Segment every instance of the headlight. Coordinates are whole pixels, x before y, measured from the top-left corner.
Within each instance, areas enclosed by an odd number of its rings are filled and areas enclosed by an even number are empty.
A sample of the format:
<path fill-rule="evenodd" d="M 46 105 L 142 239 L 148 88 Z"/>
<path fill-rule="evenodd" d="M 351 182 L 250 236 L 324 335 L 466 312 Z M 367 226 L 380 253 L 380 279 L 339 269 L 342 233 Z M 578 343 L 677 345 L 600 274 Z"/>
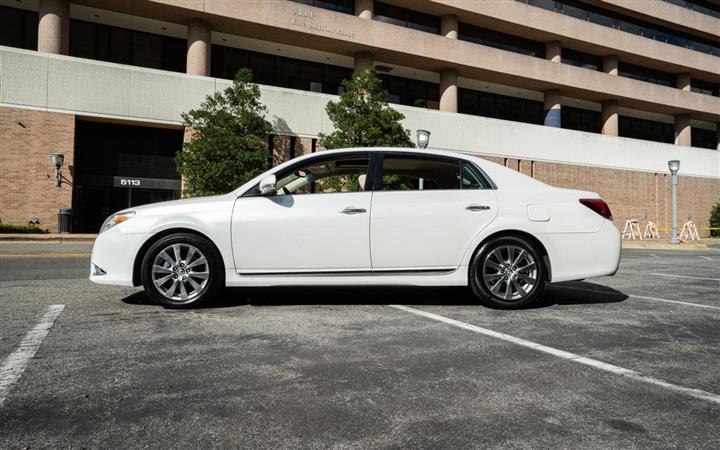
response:
<path fill-rule="evenodd" d="M 105 221 L 100 230 L 100 234 L 123 222 L 131 218 L 135 215 L 135 211 L 128 211 L 109 216 Z"/>

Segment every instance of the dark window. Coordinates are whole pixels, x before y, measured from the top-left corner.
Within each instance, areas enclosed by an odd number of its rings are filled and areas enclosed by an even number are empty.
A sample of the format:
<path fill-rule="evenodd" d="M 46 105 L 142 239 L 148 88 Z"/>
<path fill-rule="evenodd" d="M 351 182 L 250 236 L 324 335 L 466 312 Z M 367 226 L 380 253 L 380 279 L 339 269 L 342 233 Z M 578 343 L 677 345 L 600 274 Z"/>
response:
<path fill-rule="evenodd" d="M 383 160 L 382 191 L 389 191 L 461 189 L 459 172 L 460 168 L 459 161 L 447 159 L 425 158 L 420 158 L 409 155 L 386 155 Z"/>
<path fill-rule="evenodd" d="M 562 48 L 562 63 L 597 71 L 603 71 L 603 58 L 599 56 L 594 55 L 566 48 Z"/>
<path fill-rule="evenodd" d="M 461 113 L 534 124 L 543 124 L 543 103 L 536 101 L 511 97 L 502 95 L 465 89 L 459 89 L 459 112 Z"/>
<path fill-rule="evenodd" d="M 655 121 L 624 116 L 619 116 L 619 136 L 624 137 L 660 142 L 669 143 L 674 143 L 674 125 Z"/>
<path fill-rule="evenodd" d="M 378 21 L 392 24 L 435 34 L 440 34 L 440 20 L 438 17 L 423 13 L 375 1 L 374 7 L 374 14 L 373 18 Z"/>
<path fill-rule="evenodd" d="M 352 78 L 352 69 L 254 52 L 235 48 L 213 45 L 212 50 L 211 75 L 218 78 L 233 79 L 238 70 L 244 67 L 251 68 L 254 83 L 264 84 L 315 92 L 322 92 L 330 94 L 338 94 L 342 92 L 341 80 Z"/>
<path fill-rule="evenodd" d="M 439 109 L 439 87 L 437 84 L 418 80 L 409 79 L 381 74 L 380 76 L 383 82 L 383 87 L 388 91 L 390 103 L 433 109 Z"/>
<path fill-rule="evenodd" d="M 700 37 L 663 27 L 659 25 L 647 22 L 575 0 L 560 0 L 556 1 L 538 0 L 516 0 L 521 2 L 536 6 L 600 25 L 617 29 L 651 39 L 709 54 L 720 56 L 720 42 Z M 686 3 L 694 3 L 705 6 L 706 14 L 713 10 L 706 5 L 720 9 L 716 6 L 703 0 L 693 0 Z"/>
<path fill-rule="evenodd" d="M 643 81 L 670 87 L 676 87 L 676 82 L 675 75 L 670 73 L 638 66 L 631 64 L 620 62 L 619 64 L 618 71 L 619 75 Z"/>
<path fill-rule="evenodd" d="M 78 57 L 158 69 L 181 72 L 186 72 L 186 41 L 182 39 L 148 33 L 77 20 L 71 19 L 70 24 L 70 55 Z"/>
<path fill-rule="evenodd" d="M 478 189 L 490 189 L 492 188 L 486 179 L 472 163 L 465 161 L 461 161 L 461 189 L 467 189 L 471 190 Z"/>
<path fill-rule="evenodd" d="M 0 45 L 31 50 L 37 50 L 37 45 L 38 15 L 36 12 L 23 10 L 15 8 L 0 6 Z"/>
<path fill-rule="evenodd" d="M 709 1 L 705 0 L 663 0 L 665 1 L 697 12 L 715 17 L 720 18 L 720 6 Z"/>
<path fill-rule="evenodd" d="M 460 23 L 458 36 L 460 40 L 463 40 L 500 49 L 541 58 L 545 58 L 545 44 L 540 42 L 508 34 L 475 26 L 470 24 Z"/>
<path fill-rule="evenodd" d="M 566 106 L 562 106 L 561 111 L 561 124 L 562 128 L 589 132 L 598 133 L 601 131 L 600 116 L 599 112 Z"/>
<path fill-rule="evenodd" d="M 719 84 L 696 79 L 691 79 L 691 91 L 707 95 L 715 96 L 719 95 Z"/>
<path fill-rule="evenodd" d="M 330 10 L 347 14 L 354 14 L 354 0 L 290 0 L 299 3 L 300 3 L 324 9 Z"/>
<path fill-rule="evenodd" d="M 292 195 L 318 193 L 329 193 L 360 192 L 365 190 L 369 164 L 369 154 L 361 154 L 355 155 L 344 155 L 321 159 L 317 158 L 300 167 L 294 167 L 277 175 L 277 195 Z"/>
<path fill-rule="evenodd" d="M 692 146 L 702 148 L 713 149 L 713 150 L 717 149 L 716 142 L 716 138 L 717 132 L 713 130 L 702 129 L 693 127 L 691 129 L 691 138 Z"/>

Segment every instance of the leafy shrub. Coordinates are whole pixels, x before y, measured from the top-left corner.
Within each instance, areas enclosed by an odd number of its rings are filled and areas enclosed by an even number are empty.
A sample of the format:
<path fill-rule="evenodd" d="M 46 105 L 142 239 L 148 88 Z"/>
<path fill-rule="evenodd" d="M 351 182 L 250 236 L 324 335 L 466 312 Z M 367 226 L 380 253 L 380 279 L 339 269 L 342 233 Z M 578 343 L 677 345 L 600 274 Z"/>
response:
<path fill-rule="evenodd" d="M 45 234 L 49 232 L 48 230 L 39 227 L 35 225 L 14 225 L 10 224 L 0 223 L 0 233 L 26 234 Z"/>
<path fill-rule="evenodd" d="M 720 201 L 712 207 L 709 220 L 710 228 L 716 228 L 710 230 L 710 235 L 713 237 L 720 237 Z"/>

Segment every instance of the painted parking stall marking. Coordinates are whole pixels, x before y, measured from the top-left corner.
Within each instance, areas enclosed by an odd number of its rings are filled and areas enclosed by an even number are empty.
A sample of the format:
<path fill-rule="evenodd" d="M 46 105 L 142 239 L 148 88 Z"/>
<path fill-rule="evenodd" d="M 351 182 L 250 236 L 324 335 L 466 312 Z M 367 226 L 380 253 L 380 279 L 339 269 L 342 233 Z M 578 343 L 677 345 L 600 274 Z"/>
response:
<path fill-rule="evenodd" d="M 654 273 L 649 273 L 650 275 L 659 276 L 678 278 L 693 279 L 699 280 L 714 281 L 720 281 L 720 278 L 697 277 L 695 276 L 676 275 L 672 274 Z"/>
<path fill-rule="evenodd" d="M 38 324 L 28 332 L 16 350 L 5 359 L 0 367 L 0 409 L 2 406 L 10 391 L 20 378 L 30 360 L 35 356 L 43 340 L 49 333 L 57 318 L 64 309 L 66 305 L 50 305 Z"/>
<path fill-rule="evenodd" d="M 645 375 L 633 370 L 620 367 L 597 360 L 516 337 L 428 312 L 401 305 L 387 305 L 393 308 L 451 325 L 463 329 L 498 339 L 584 365 L 646 383 L 662 387 L 675 392 L 720 405 L 720 395 L 701 390 L 678 385 Z"/>
<path fill-rule="evenodd" d="M 676 304 L 709 309 L 716 310 L 720 311 L 720 307 L 716 306 L 687 302 L 676 300 L 666 299 L 648 296 L 644 296 L 632 294 L 626 294 L 628 297 L 633 298 Z M 553 287 L 592 293 L 607 294 L 605 291 L 581 288 L 569 286 L 557 285 Z"/>

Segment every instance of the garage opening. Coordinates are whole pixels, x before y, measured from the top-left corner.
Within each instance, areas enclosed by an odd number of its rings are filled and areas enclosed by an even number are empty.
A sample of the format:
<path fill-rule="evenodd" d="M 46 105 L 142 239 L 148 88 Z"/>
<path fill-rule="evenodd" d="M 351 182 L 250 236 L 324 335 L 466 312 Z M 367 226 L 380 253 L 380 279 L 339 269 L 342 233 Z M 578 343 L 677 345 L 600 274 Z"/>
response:
<path fill-rule="evenodd" d="M 124 208 L 180 198 L 180 177 L 177 172 L 174 157 L 183 147 L 183 130 L 90 121 L 78 119 L 76 125 L 73 206 L 73 231 L 80 233 L 97 233 L 105 217 Z"/>

